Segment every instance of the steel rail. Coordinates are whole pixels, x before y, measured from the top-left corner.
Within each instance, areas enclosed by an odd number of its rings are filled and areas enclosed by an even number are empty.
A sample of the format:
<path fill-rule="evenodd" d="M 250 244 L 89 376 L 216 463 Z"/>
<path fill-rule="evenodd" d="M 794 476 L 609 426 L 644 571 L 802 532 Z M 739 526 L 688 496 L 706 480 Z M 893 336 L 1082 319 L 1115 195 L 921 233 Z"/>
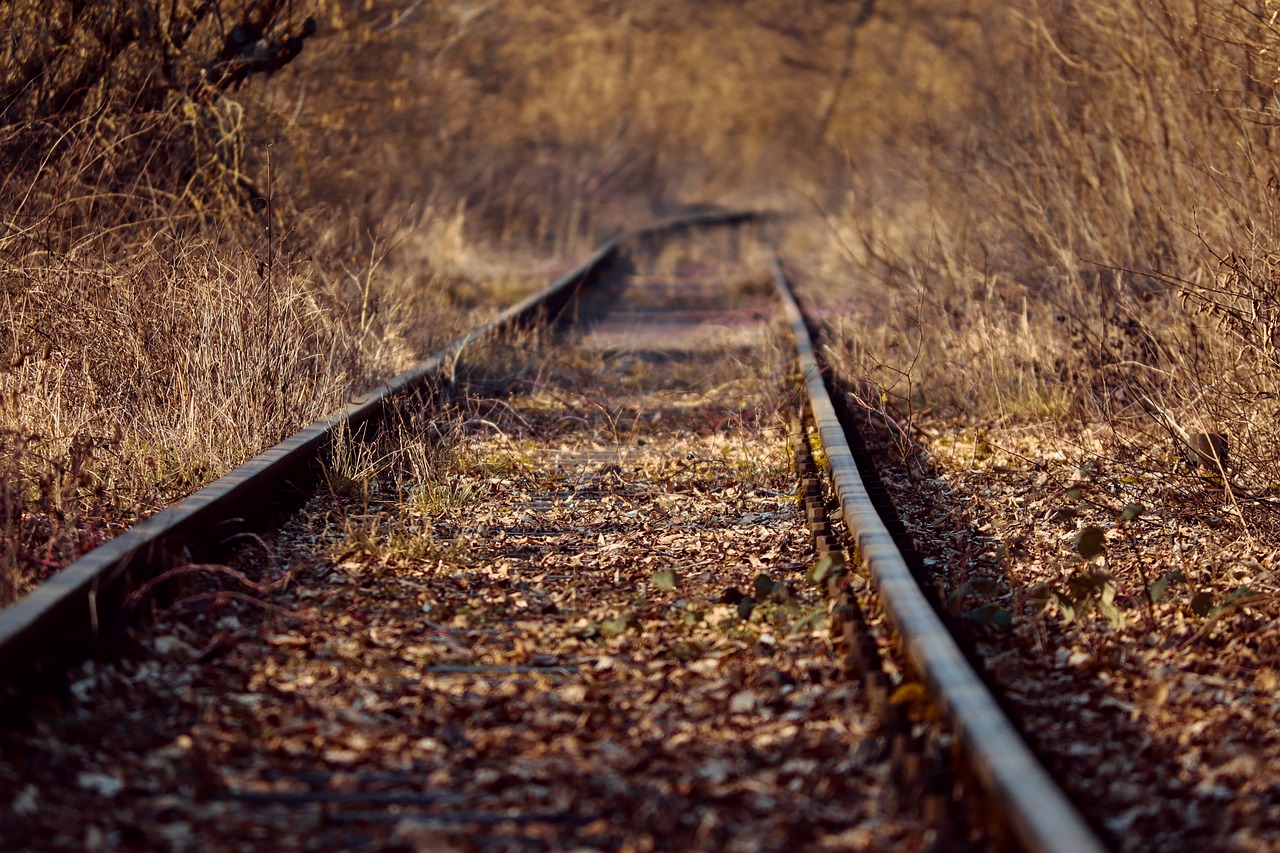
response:
<path fill-rule="evenodd" d="M 171 506 L 142 521 L 75 561 L 0 613 L 0 688 L 14 686 L 42 664 L 60 662 L 89 652 L 123 599 L 152 573 L 169 542 L 196 540 L 198 532 L 232 517 L 245 503 L 278 491 L 291 475 L 323 456 L 343 429 L 351 432 L 381 419 L 391 402 L 423 388 L 468 346 L 503 329 L 559 314 L 582 288 L 590 286 L 629 241 L 707 226 L 735 224 L 765 217 L 754 211 L 716 211 L 667 219 L 643 228 L 621 233 L 601 245 L 591 256 L 544 288 L 402 373 L 315 422 Z"/>
<path fill-rule="evenodd" d="M 910 661 L 945 714 L 980 785 L 1003 812 L 1013 834 L 1025 849 L 1045 853 L 1099 853 L 1107 849 L 1028 747 L 971 666 L 921 590 L 869 496 L 827 390 L 804 315 L 791 289 L 779 257 L 772 258 L 775 285 L 796 343 L 800 373 L 808 391 L 812 415 L 821 437 L 842 515 L 853 538 L 860 561 L 869 572 Z"/>

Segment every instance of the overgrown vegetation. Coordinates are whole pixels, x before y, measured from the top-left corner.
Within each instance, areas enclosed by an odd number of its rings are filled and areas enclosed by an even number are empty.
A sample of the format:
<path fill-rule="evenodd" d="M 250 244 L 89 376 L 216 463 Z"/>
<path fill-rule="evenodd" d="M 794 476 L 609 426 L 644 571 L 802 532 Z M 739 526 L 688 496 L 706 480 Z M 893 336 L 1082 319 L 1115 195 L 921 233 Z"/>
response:
<path fill-rule="evenodd" d="M 1251 483 L 1280 481 L 1273 401 L 1280 379 L 1275 320 L 1280 311 L 1275 272 L 1277 174 L 1271 161 L 1277 114 L 1276 3 L 1243 4 L 1218 0 L 1164 0 L 1131 4 L 1027 2 L 1009 4 L 971 3 L 949 10 L 917 10 L 943 33 L 950 77 L 962 80 L 964 124 L 945 129 L 919 111 L 920 127 L 938 130 L 865 147 L 853 162 L 857 188 L 848 219 L 834 223 L 848 259 L 886 285 L 892 297 L 869 334 L 849 326 L 855 359 L 904 414 L 930 406 L 1010 420 L 1085 415 L 1144 433 L 1148 442 L 1183 445 L 1195 434 L 1228 435 L 1233 467 Z M 868 26 L 868 41 L 874 28 L 892 26 L 886 17 Z"/>
<path fill-rule="evenodd" d="M 51 3 L 17 2 L 0 10 L 0 155 L 8 165 L 0 183 L 0 460 L 0 603 L 132 521 L 202 484 L 339 403 L 346 394 L 412 360 L 421 346 L 445 330 L 408 331 L 397 311 L 441 299 L 422 285 L 431 273 L 397 277 L 387 242 L 394 221 L 364 232 L 302 198 L 292 163 L 319 146 L 291 121 L 323 68 L 295 63 L 317 44 L 322 22 L 330 44 L 350 37 L 333 26 L 340 6 L 265 0 L 126 4 L 66 1 Z M 346 195 L 343 204 L 368 227 L 391 211 Z"/>
<path fill-rule="evenodd" d="M 181 494 L 335 404 L 346 392 L 402 367 L 463 323 L 455 311 L 489 309 L 487 279 L 531 286 L 472 247 L 478 237 L 562 251 L 687 203 L 751 203 L 823 211 L 857 277 L 887 286 L 873 306 L 853 287 L 838 293 L 853 363 L 906 418 L 926 406 L 1021 420 L 1096 415 L 1162 443 L 1183 433 L 1227 436 L 1233 470 L 1258 485 L 1279 481 L 1272 399 L 1277 390 L 1274 183 L 1268 155 L 1276 116 L 1273 1 L 1167 0 L 1130 4 L 910 0 L 907 4 L 653 1 L 631 4 L 562 0 L 542 4 L 317 0 L 163 4 L 139 7 L 67 0 L 51 5 L 19 2 L 1 9 L 0 146 L 11 167 L 0 180 L 4 471 L 4 576 L 35 578 L 125 522 Z M 790 251 L 810 249 L 816 228 L 794 229 Z"/>

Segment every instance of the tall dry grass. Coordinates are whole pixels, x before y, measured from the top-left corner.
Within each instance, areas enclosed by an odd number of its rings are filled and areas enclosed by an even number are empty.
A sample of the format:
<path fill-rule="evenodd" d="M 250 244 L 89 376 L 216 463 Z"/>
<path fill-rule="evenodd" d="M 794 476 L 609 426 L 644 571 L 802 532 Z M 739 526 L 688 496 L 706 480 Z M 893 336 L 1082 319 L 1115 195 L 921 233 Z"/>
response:
<path fill-rule="evenodd" d="M 908 140 L 954 121 L 969 78 L 940 72 L 958 31 L 984 32 L 966 9 L 928 0 L 890 6 L 863 1 L 797 5 L 780 1 L 616 4 L 590 0 L 489 4 L 439 0 L 238 0 L 150 5 L 21 0 L 0 9 L 0 152 L 13 167 L 0 176 L 0 294 L 7 312 L 0 333 L 0 392 L 4 402 L 2 599 L 43 576 L 131 519 L 173 499 L 330 407 L 343 395 L 403 366 L 460 327 L 467 311 L 485 311 L 538 279 L 501 269 L 475 241 L 530 247 L 514 257 L 573 251 L 615 230 L 692 203 L 831 202 L 843 194 L 845 163 L 878 141 Z M 872 108 L 894 100 L 915 105 L 904 112 Z"/>
<path fill-rule="evenodd" d="M 622 4 L 592 0 L 551 0 L 541 3 L 444 2 L 415 5 L 408 22 L 399 26 L 390 14 L 368 32 L 405 56 L 412 79 L 389 84 L 382 72 L 353 57 L 340 58 L 354 74 L 342 97 L 359 100 L 379 91 L 358 116 L 362 127 L 398 127 L 368 159 L 354 158 L 328 186 L 364 185 L 372 191 L 423 195 L 432 190 L 464 206 L 474 229 L 551 248 L 578 239 L 593 241 L 623 225 L 694 202 L 751 203 L 795 185 L 808 195 L 831 195 L 827 175 L 839 176 L 843 145 L 864 138 L 860 108 L 871 95 L 854 68 L 875 68 L 874 55 L 893 47 L 863 40 L 862 1 L 796 5 L 778 0 L 688 3 L 666 0 Z M 403 186 L 383 190 L 374 173 L 388 164 L 403 177 Z M 320 114 L 304 109 L 299 122 L 325 121 Z M 430 122 L 403 121 L 422 110 Z"/>
<path fill-rule="evenodd" d="M 0 178 L 0 552 L 0 605 L 134 520 L 196 488 L 428 351 L 464 322 L 449 307 L 424 256 L 432 238 L 422 224 L 363 196 L 334 195 L 343 212 L 318 208 L 302 191 L 294 161 L 330 157 L 319 140 L 340 130 L 316 126 L 310 139 L 295 122 L 307 89 L 342 76 L 318 63 L 303 67 L 297 60 L 315 51 L 319 21 L 332 41 L 350 36 L 329 19 L 344 11 L 357 20 L 365 5 L 251 0 L 223 3 L 126 4 L 16 2 L 0 7 L 0 154 L 9 166 Z"/>
<path fill-rule="evenodd" d="M 1277 309 L 1275 183 L 1270 157 L 1276 114 L 1275 1 L 1160 0 L 1131 4 L 986 0 L 822 3 L 557 0 L 537 4 L 391 0 L 127 4 L 18 1 L 0 10 L 0 152 L 13 167 L 0 176 L 0 254 L 3 519 L 7 576 L 34 580 L 97 538 L 271 442 L 357 388 L 395 371 L 465 324 L 464 315 L 533 286 L 539 275 L 513 274 L 492 260 L 574 252 L 608 233 L 689 203 L 754 204 L 823 211 L 826 225 L 789 234 L 813 278 L 864 282 L 833 292 L 853 365 L 907 411 L 933 405 L 1008 418 L 1101 417 L 1164 439 L 1153 406 L 1194 428 L 1232 433 L 1236 457 L 1260 479 L 1276 479 Z M 278 67 L 242 74 L 230 37 L 249 17 L 269 48 L 301 37 L 303 51 Z"/>
<path fill-rule="evenodd" d="M 962 121 L 945 128 L 926 118 L 909 136 L 884 130 L 851 161 L 855 188 L 843 213 L 829 209 L 832 240 L 847 265 L 882 288 L 883 300 L 850 304 L 845 325 L 853 362 L 907 412 L 927 406 L 1004 419 L 1101 418 L 1152 443 L 1171 440 L 1170 419 L 1186 430 L 1229 433 L 1241 476 L 1260 485 L 1280 480 L 1274 401 L 1280 389 L 1275 263 L 1277 174 L 1272 161 L 1280 102 L 1276 97 L 1277 5 L 1271 0 L 1252 4 L 1218 0 L 1159 0 L 1123 4 L 1022 0 L 1011 4 L 973 3 L 940 50 L 950 61 L 938 71 L 960 82 Z M 910 101 L 903 112 L 922 112 Z"/>
<path fill-rule="evenodd" d="M 735 200 L 745 189 L 798 181 L 808 195 L 824 192 L 817 165 L 838 156 L 829 141 L 856 128 L 850 61 L 869 3 L 813 5 L 655 2 L 631 6 L 582 0 L 538 4 L 389 0 L 181 0 L 166 4 L 18 0 L 0 8 L 0 153 L 10 167 L 0 177 L 0 302 L 0 398 L 4 399 L 0 467 L 0 600 L 6 600 L 135 518 L 178 497 L 440 343 L 463 325 L 466 311 L 487 311 L 540 278 L 496 268 L 474 241 L 531 247 L 515 257 L 569 251 L 684 202 Z"/>

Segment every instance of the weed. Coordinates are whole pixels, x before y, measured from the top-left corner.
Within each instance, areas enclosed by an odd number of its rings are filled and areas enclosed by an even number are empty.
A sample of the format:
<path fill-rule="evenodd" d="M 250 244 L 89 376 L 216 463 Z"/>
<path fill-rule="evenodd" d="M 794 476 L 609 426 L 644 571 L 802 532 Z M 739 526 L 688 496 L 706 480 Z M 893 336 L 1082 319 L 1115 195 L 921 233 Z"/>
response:
<path fill-rule="evenodd" d="M 355 558 L 362 562 L 371 561 L 379 565 L 392 565 L 437 558 L 444 552 L 435 540 L 430 527 L 417 524 L 395 516 L 371 515 L 348 516 L 343 525 L 340 550 L 332 556 L 339 560 Z"/>
<path fill-rule="evenodd" d="M 430 518 L 443 515 L 453 510 L 466 509 L 477 504 L 482 497 L 474 486 L 465 480 L 452 479 L 446 480 L 427 480 L 420 483 L 410 491 L 408 502 L 409 508 Z"/>

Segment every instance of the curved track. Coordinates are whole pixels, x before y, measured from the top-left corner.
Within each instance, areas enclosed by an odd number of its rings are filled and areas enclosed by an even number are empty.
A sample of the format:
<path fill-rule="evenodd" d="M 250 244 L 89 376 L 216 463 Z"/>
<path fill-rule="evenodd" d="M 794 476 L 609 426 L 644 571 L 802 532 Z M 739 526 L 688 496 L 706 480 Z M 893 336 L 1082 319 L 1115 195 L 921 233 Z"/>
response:
<path fill-rule="evenodd" d="M 628 244 L 697 227 L 734 224 L 758 217 L 753 212 L 724 212 L 678 218 L 617 236 L 604 244 L 586 260 L 545 288 L 398 376 L 302 430 L 167 509 L 139 523 L 76 561 L 13 605 L 0 611 L 0 685 L 16 685 L 46 664 L 56 669 L 64 662 L 90 652 L 108 628 L 115 626 L 122 601 L 148 579 L 173 562 L 172 551 L 214 536 L 218 524 L 272 498 L 295 477 L 305 477 L 305 469 L 324 457 L 341 431 L 352 433 L 378 423 L 392 401 L 423 391 L 461 350 L 502 330 L 561 314 L 580 291 L 589 290 Z"/>

